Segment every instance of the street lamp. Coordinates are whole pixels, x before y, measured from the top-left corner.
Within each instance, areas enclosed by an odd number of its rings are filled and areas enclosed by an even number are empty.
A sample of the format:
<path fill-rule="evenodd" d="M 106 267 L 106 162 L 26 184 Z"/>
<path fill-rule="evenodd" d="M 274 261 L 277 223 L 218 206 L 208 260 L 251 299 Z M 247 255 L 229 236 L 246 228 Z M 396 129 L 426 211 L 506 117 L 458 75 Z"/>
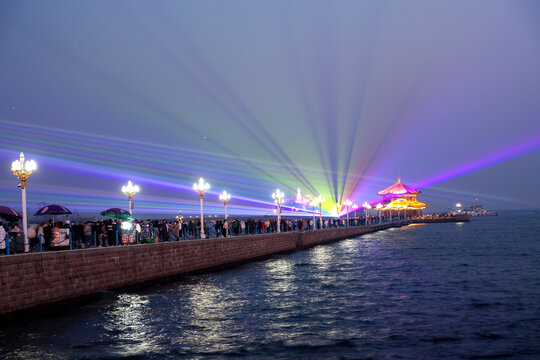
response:
<path fill-rule="evenodd" d="M 22 192 L 23 231 L 24 248 L 24 252 L 29 252 L 29 246 L 27 234 L 27 220 L 26 197 L 26 181 L 33 171 L 37 170 L 37 163 L 33 160 L 25 161 L 24 155 L 21 151 L 19 160 L 12 161 L 11 169 L 12 173 L 21 181 L 20 185 Z"/>
<path fill-rule="evenodd" d="M 312 206 L 313 210 L 312 214 L 313 216 L 313 220 L 312 218 L 313 224 L 313 229 L 317 228 L 316 227 L 315 222 L 315 208 L 317 205 L 317 201 L 318 200 L 314 199 L 310 201 L 310 206 Z"/>
<path fill-rule="evenodd" d="M 200 203 L 201 219 L 200 217 L 201 225 L 201 239 L 205 238 L 204 228 L 203 207 L 203 197 L 204 193 L 210 189 L 210 185 L 207 183 L 205 183 L 203 178 L 200 178 L 198 183 L 194 183 L 193 188 L 196 192 L 199 192 L 200 198 Z"/>
<path fill-rule="evenodd" d="M 322 217 L 322 203 L 326 200 L 319 195 L 315 200 L 319 207 L 320 222 L 319 227 L 321 229 L 323 228 Z"/>
<path fill-rule="evenodd" d="M 458 210 L 458 213 L 462 212 L 461 211 L 462 204 L 461 203 L 457 203 L 456 206 Z"/>
<path fill-rule="evenodd" d="M 379 223 L 381 223 L 381 217 L 383 205 L 380 203 L 378 204 L 377 204 L 376 208 L 378 211 L 379 219 Z"/>
<path fill-rule="evenodd" d="M 339 218 L 340 216 L 340 214 L 341 204 L 337 203 L 335 205 L 335 209 L 336 217 Z"/>
<path fill-rule="evenodd" d="M 367 202 L 365 202 L 364 201 L 363 206 L 365 210 L 365 224 L 367 227 L 368 221 L 369 210 L 371 209 L 371 205 Z"/>
<path fill-rule="evenodd" d="M 334 209 L 336 216 L 336 217 L 339 221 L 338 222 L 339 226 L 341 226 L 340 213 L 341 208 L 341 204 L 340 203 L 336 203 L 335 205 L 335 209 Z"/>
<path fill-rule="evenodd" d="M 219 196 L 219 198 L 224 204 L 224 214 L 226 226 L 226 229 L 228 229 L 227 218 L 227 202 L 231 199 L 231 195 L 224 190 Z"/>
<path fill-rule="evenodd" d="M 345 200 L 343 204 L 346 206 L 347 222 L 347 226 L 349 226 L 349 214 L 348 210 L 350 205 L 351 207 L 352 203 L 349 199 Z"/>
<path fill-rule="evenodd" d="M 281 209 L 281 205 L 283 201 L 284 197 L 284 193 L 278 189 L 271 195 L 274 200 L 277 206 L 277 232 L 280 233 Z"/>
<path fill-rule="evenodd" d="M 132 201 L 132 197 L 137 193 L 141 190 L 140 189 L 138 185 L 133 185 L 131 181 L 128 181 L 128 182 L 127 186 L 123 186 L 122 189 L 123 195 L 124 193 L 127 197 L 128 195 L 129 203 L 129 212 L 131 216 L 132 214 L 132 210 L 134 207 Z"/>
<path fill-rule="evenodd" d="M 408 205 L 404 205 L 405 214 L 404 218 L 405 218 L 406 221 L 408 218 L 407 209 L 408 211 Z"/>

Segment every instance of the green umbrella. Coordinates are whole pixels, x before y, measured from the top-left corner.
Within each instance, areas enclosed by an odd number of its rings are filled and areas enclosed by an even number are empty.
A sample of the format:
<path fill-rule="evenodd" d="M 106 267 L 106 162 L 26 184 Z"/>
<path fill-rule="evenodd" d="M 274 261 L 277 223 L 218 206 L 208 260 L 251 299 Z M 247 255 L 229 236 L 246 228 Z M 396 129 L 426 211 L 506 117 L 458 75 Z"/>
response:
<path fill-rule="evenodd" d="M 111 208 L 100 213 L 102 214 L 100 215 L 110 217 L 123 220 L 134 220 L 134 218 L 128 211 L 118 208 Z"/>

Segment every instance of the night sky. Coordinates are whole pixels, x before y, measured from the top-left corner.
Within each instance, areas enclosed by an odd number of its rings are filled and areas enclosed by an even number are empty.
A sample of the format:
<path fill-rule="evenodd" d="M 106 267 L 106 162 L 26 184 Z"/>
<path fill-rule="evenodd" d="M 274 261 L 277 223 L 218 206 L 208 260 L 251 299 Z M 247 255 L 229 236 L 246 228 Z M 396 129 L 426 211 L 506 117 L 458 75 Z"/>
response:
<path fill-rule="evenodd" d="M 226 190 L 234 196 L 230 203 L 232 213 L 268 213 L 272 208 L 271 193 L 278 187 L 291 199 L 299 186 L 303 195 L 320 194 L 326 199 L 325 208 L 348 198 L 359 204 L 378 200 L 376 193 L 400 179 L 425 193 L 418 199 L 429 204 L 428 211 L 444 211 L 457 202 L 470 206 L 477 199 L 489 209 L 527 209 L 540 207 L 540 27 L 540 2 L 532 1 L 54 1 L 0 1 L 0 164 L 4 164 L 0 184 L 0 204 L 20 209 L 20 191 L 9 167 L 21 150 L 39 166 L 28 182 L 29 213 L 50 202 L 65 205 L 77 212 L 93 214 L 110 207 L 127 207 L 127 199 L 119 190 L 130 179 L 142 188 L 135 198 L 135 214 L 171 214 L 196 212 L 199 200 L 191 185 L 202 175 L 213 187 L 205 199 L 210 214 L 223 209 L 216 193 Z"/>

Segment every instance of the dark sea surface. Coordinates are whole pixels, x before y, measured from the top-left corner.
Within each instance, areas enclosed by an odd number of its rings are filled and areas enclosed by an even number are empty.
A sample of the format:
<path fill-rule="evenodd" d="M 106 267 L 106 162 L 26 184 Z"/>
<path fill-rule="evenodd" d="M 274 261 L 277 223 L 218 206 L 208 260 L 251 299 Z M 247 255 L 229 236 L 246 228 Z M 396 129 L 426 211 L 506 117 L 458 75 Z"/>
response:
<path fill-rule="evenodd" d="M 291 254 L 281 255 L 216 273 L 198 275 L 136 291 L 101 293 L 98 300 L 84 305 L 75 305 L 60 312 L 0 326 L 0 359 L 170 359 L 179 358 L 202 359 L 227 359 L 244 357 L 256 359 L 540 359 L 540 215 L 530 212 L 502 213 L 499 217 L 473 218 L 470 223 L 455 223 L 418 225 L 383 231 Z"/>

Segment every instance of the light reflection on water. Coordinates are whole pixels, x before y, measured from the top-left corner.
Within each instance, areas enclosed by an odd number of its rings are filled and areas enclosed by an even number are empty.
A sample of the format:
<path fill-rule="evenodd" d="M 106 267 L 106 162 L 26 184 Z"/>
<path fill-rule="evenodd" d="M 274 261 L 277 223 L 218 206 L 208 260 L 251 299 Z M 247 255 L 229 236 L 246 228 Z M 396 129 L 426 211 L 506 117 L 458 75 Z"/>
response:
<path fill-rule="evenodd" d="M 332 266 L 334 265 L 333 252 L 333 248 L 326 246 L 316 246 L 311 252 L 311 256 L 310 258 L 312 263 L 317 266 L 318 274 L 322 274 Z"/>
<path fill-rule="evenodd" d="M 481 219 L 467 223 L 425 225 L 383 231 L 286 255 L 277 256 L 218 273 L 191 276 L 138 291 L 103 293 L 100 301 L 67 309 L 61 313 L 0 327 L 0 358 L 17 359 L 37 358 L 64 359 L 177 359 L 225 359 L 241 357 L 290 359 L 393 358 L 417 359 L 494 358 L 539 359 L 540 352 L 536 346 L 540 341 L 540 243 L 537 239 L 540 222 L 521 217 L 502 217 L 495 219 Z"/>
<path fill-rule="evenodd" d="M 119 355 L 126 356 L 141 354 L 160 351 L 160 346 L 155 343 L 156 338 L 147 336 L 149 334 L 153 334 L 157 332 L 151 321 L 147 321 L 144 315 L 149 312 L 147 308 L 149 301 L 147 298 L 136 294 L 120 294 L 111 310 L 107 311 L 104 315 L 106 321 L 103 326 L 103 330 L 110 333 L 116 342 L 115 353 Z"/>

